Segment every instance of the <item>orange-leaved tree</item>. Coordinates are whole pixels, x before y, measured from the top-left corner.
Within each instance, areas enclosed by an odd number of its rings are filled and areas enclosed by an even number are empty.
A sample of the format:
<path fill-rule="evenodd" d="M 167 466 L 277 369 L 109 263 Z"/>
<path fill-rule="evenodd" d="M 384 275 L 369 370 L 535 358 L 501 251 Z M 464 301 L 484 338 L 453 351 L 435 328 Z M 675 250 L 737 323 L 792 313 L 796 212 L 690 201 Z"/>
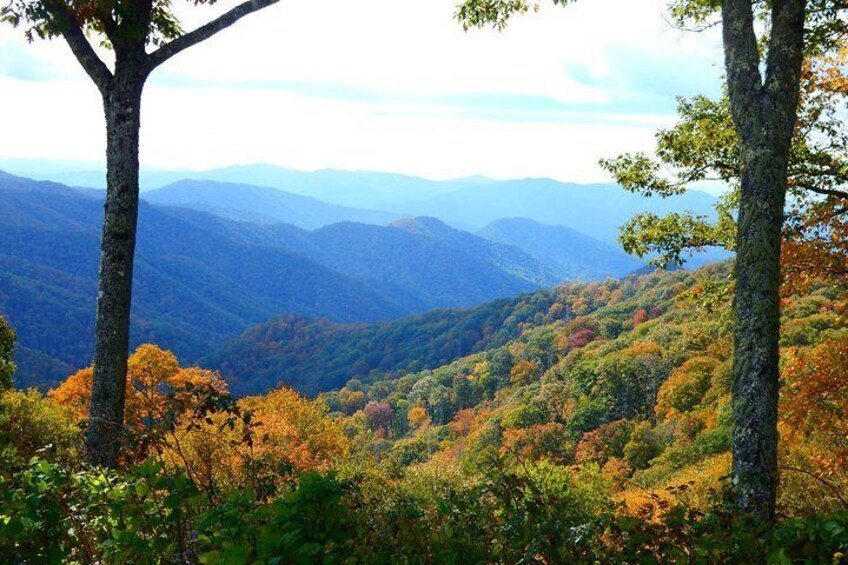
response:
<path fill-rule="evenodd" d="M 221 393 L 226 392 L 226 384 L 217 373 L 199 368 L 181 368 L 173 353 L 161 349 L 154 345 L 147 344 L 138 347 L 128 360 L 127 379 L 128 385 L 125 390 L 126 426 L 135 431 L 142 431 L 163 417 L 167 399 L 176 395 L 188 396 L 188 388 L 209 386 Z M 87 421 L 92 394 L 94 371 L 91 366 L 76 372 L 48 393 L 52 400 L 70 409 L 77 420 Z M 191 409 L 191 405 L 184 405 L 186 411 Z"/>
<path fill-rule="evenodd" d="M 327 406 L 320 400 L 308 400 L 289 388 L 281 388 L 266 395 L 239 399 L 236 412 L 242 417 L 233 419 L 230 412 L 221 412 L 199 419 L 187 419 L 175 429 L 162 453 L 162 457 L 168 465 L 182 468 L 201 487 L 213 494 L 232 488 L 249 488 L 258 496 L 267 495 L 275 491 L 280 483 L 293 479 L 294 473 L 312 470 L 326 470 L 348 452 L 349 441 L 340 423 L 329 416 Z"/>
<path fill-rule="evenodd" d="M 785 428 L 790 438 L 804 438 L 818 445 L 816 460 L 817 467 L 825 475 L 831 475 L 836 472 L 844 472 L 848 467 L 848 382 L 845 375 L 848 368 L 848 338 L 827 340 L 812 348 L 793 348 L 786 351 L 784 367 L 782 373 L 784 384 L 781 400 L 781 418 L 787 424 Z"/>

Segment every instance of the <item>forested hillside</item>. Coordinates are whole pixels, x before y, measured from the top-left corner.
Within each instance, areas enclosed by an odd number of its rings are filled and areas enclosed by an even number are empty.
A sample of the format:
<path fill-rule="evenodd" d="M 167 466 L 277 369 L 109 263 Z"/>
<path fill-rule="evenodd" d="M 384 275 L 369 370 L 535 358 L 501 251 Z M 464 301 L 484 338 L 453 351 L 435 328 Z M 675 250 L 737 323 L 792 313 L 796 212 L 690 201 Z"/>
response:
<path fill-rule="evenodd" d="M 505 344 L 519 334 L 524 325 L 538 319 L 552 303 L 554 294 L 545 290 L 513 299 L 505 299 L 466 310 L 433 311 L 422 315 L 379 324 L 340 325 L 323 320 L 316 321 L 301 318 L 285 317 L 255 327 L 227 343 L 202 360 L 203 365 L 222 371 L 235 394 L 259 394 L 281 385 L 292 387 L 304 393 L 312 394 L 340 387 L 352 377 L 370 382 L 425 368 L 434 368 L 469 354 Z"/>
<path fill-rule="evenodd" d="M 172 354 L 147 344 L 130 357 L 127 424 L 130 441 L 123 458 L 143 463 L 121 473 L 67 475 L 63 468 L 79 456 L 79 422 L 86 419 L 92 369 L 80 370 L 48 394 L 11 391 L 0 395 L 0 440 L 13 449 L 3 452 L 5 495 L 0 496 L 0 555 L 18 555 L 23 542 L 34 555 L 80 555 L 85 542 L 98 554 L 172 555 L 189 546 L 203 562 L 244 561 L 244 556 L 320 556 L 331 561 L 355 558 L 361 562 L 424 561 L 516 562 L 526 555 L 543 556 L 543 562 L 677 562 L 693 551 L 708 556 L 705 562 L 730 562 L 731 556 L 756 554 L 758 546 L 735 546 L 733 540 L 750 534 L 721 509 L 729 487 L 731 322 L 728 299 L 731 265 L 723 263 L 694 272 L 661 272 L 598 283 L 575 283 L 462 312 L 438 312 L 381 326 L 345 327 L 287 319 L 255 332 L 256 344 L 270 350 L 289 347 L 279 371 L 314 358 L 299 370 L 317 377 L 323 364 L 327 376 L 340 384 L 346 365 L 374 368 L 311 401 L 286 388 L 232 402 L 226 394 L 229 384 L 212 371 L 181 366 Z M 848 407 L 848 386 L 843 379 L 848 355 L 848 307 L 840 287 L 814 281 L 807 290 L 784 298 L 779 513 L 793 517 L 767 533 L 766 550 L 816 558 L 836 553 L 846 544 L 844 501 L 848 494 L 843 414 Z M 66 528 L 59 500 L 80 503 L 79 526 Z M 0 355 L 8 355 L 9 332 L 0 327 Z M 128 514 L 140 518 L 122 528 L 120 517 Z M 27 529 L 27 520 L 45 520 L 38 530 Z M 133 541 L 159 531 L 152 544 Z M 233 358 L 250 357 L 250 350 L 232 351 Z M 233 387 L 251 387 L 256 383 L 231 381 Z"/>
<path fill-rule="evenodd" d="M 255 324 L 285 314 L 322 317 L 338 322 L 365 322 L 394 318 L 441 307 L 465 307 L 539 288 L 537 284 L 501 269 L 496 263 L 430 237 L 395 228 L 352 223 L 338 224 L 310 232 L 288 225 L 239 223 L 196 211 L 143 204 L 141 215 L 134 295 L 132 341 L 136 344 L 152 341 L 175 351 L 182 359 L 195 360 L 209 353 L 213 346 Z M 19 330 L 18 385 L 23 386 L 50 384 L 91 359 L 102 204 L 100 192 L 35 181 L 3 173 L 0 180 L 0 310 Z M 515 249 L 512 254 L 531 265 L 534 260 Z"/>
<path fill-rule="evenodd" d="M 526 317 L 517 336 L 509 342 L 436 369 L 410 373 L 378 381 L 357 379 L 340 390 L 322 395 L 330 406 L 351 416 L 371 402 L 385 405 L 398 428 L 387 427 L 381 437 L 392 439 L 392 449 L 401 449 L 408 456 L 412 448 L 424 450 L 413 457 L 420 462 L 444 450 L 444 455 L 477 457 L 486 451 L 483 444 L 466 445 L 473 439 L 497 448 L 510 438 L 530 458 L 573 460 L 581 436 L 609 423 L 649 421 L 652 427 L 661 425 L 661 415 L 698 412 L 702 407 L 717 419 L 727 398 L 729 334 L 726 300 L 729 265 L 719 265 L 696 272 L 659 273 L 603 283 L 571 284 L 556 288 L 543 302 L 535 301 L 535 314 Z M 848 333 L 848 324 L 839 311 L 844 305 L 826 290 L 797 299 L 798 307 L 787 310 L 788 346 L 819 344 L 823 340 L 840 340 Z M 427 432 L 408 428 L 408 411 L 417 406 L 426 410 Z M 691 423 L 695 436 L 720 422 L 713 419 L 711 425 Z M 458 427 L 474 425 L 456 435 Z M 673 436 L 674 425 L 663 429 Z M 356 395 L 359 405 L 349 399 Z M 659 451 L 641 463 L 652 460 Z"/>
<path fill-rule="evenodd" d="M 643 266 L 640 261 L 620 250 L 617 246 L 592 238 L 566 226 L 558 225 L 544 225 L 529 219 L 517 218 L 496 220 L 477 232 L 477 234 L 492 241 L 517 247 L 542 260 L 554 270 L 559 281 L 592 280 L 602 280 L 608 277 L 619 277 L 635 271 Z"/>

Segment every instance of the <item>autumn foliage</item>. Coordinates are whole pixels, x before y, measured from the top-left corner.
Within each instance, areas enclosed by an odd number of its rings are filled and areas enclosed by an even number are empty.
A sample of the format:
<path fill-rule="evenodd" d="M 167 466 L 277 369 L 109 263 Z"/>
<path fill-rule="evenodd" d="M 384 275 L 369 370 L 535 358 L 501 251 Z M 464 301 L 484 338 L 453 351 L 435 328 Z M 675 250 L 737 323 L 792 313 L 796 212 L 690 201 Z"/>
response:
<path fill-rule="evenodd" d="M 126 410 L 125 422 L 128 427 L 144 428 L 151 420 L 162 416 L 161 412 L 167 396 L 184 394 L 186 385 L 208 385 L 221 392 L 227 391 L 225 382 L 214 372 L 197 368 L 181 368 L 176 357 L 171 352 L 162 350 L 153 345 L 147 344 L 140 347 L 129 357 L 125 406 Z M 82 422 L 88 415 L 88 407 L 90 403 L 93 368 L 88 367 L 73 374 L 56 388 L 50 391 L 49 397 L 57 403 L 70 409 L 75 418 Z"/>
<path fill-rule="evenodd" d="M 204 499 L 203 508 L 167 510 L 163 516 L 184 516 L 186 531 L 205 531 L 202 543 L 212 562 L 243 550 L 290 556 L 311 546 L 347 558 L 352 550 L 369 562 L 440 552 L 499 563 L 543 554 L 547 562 L 579 562 L 590 554 L 595 561 L 662 562 L 680 548 L 704 544 L 734 531 L 720 512 L 729 487 L 731 331 L 728 300 L 721 299 L 729 266 L 718 264 L 695 274 L 681 271 L 600 283 L 564 285 L 540 300 L 519 305 L 527 321 L 506 345 L 472 354 L 436 369 L 392 375 L 384 380 L 351 379 L 345 386 L 310 400 L 285 387 L 257 396 L 232 399 L 218 374 L 180 366 L 172 354 L 149 344 L 138 348 L 128 364 L 126 469 L 146 460 L 152 466 L 125 491 L 162 493 L 172 488 L 184 494 L 169 499 L 176 505 Z M 822 536 L 818 519 L 848 506 L 848 455 L 844 414 L 848 411 L 848 319 L 843 292 L 833 280 L 819 279 L 804 292 L 784 298 L 779 512 L 807 524 L 804 535 Z M 72 466 L 81 459 L 80 425 L 85 425 L 91 370 L 78 371 L 46 396 L 9 390 L 0 396 L 0 441 L 16 452 L 17 469 L 34 457 Z M 814 546 L 832 556 L 833 538 L 820 538 Z M 12 506 L 3 497 L 3 472 L 0 468 L 0 515 Z M 703 540 L 695 532 L 721 523 Z M 583 313 L 562 319 L 576 304 Z M 737 546 L 723 537 L 722 551 Z M 598 528 L 591 534 L 576 536 L 585 527 Z"/>
<path fill-rule="evenodd" d="M 848 338 L 842 338 L 810 348 L 794 348 L 784 353 L 785 360 L 783 373 L 784 385 L 781 403 L 781 414 L 785 427 L 787 439 L 813 444 L 812 454 L 816 467 L 829 475 L 837 471 L 844 473 L 848 466 Z"/>

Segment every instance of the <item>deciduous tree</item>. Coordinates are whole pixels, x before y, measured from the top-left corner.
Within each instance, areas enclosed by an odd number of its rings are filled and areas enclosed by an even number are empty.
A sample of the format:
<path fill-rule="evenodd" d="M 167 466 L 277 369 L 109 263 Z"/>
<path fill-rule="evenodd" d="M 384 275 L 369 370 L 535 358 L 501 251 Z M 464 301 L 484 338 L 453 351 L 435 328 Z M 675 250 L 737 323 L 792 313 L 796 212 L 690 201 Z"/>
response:
<path fill-rule="evenodd" d="M 408 411 L 408 420 L 410 427 L 414 430 L 418 430 L 424 428 L 430 424 L 430 418 L 425 408 L 421 406 L 415 406 Z"/>
<path fill-rule="evenodd" d="M 681 264 L 686 256 L 709 246 L 720 246 L 734 251 L 737 233 L 736 220 L 740 195 L 741 167 L 739 144 L 727 97 L 715 101 L 703 96 L 678 100 L 678 123 L 657 133 L 654 157 L 642 153 L 626 154 L 600 162 L 624 188 L 647 197 L 665 197 L 680 193 L 693 183 L 704 181 L 720 182 L 729 188 L 717 205 L 715 220 L 682 212 L 661 217 L 650 213 L 638 214 L 622 227 L 620 240 L 627 251 L 640 257 L 653 253 L 656 265 Z M 844 286 L 848 285 L 848 165 L 848 125 L 840 109 L 848 100 L 848 79 L 845 65 L 848 52 L 841 46 L 836 53 L 812 56 L 804 63 L 798 118 L 789 160 L 788 177 L 788 202 L 783 230 L 782 266 L 783 270 L 783 296 L 804 292 L 812 282 L 824 280 Z"/>
<path fill-rule="evenodd" d="M 844 33 L 844 3 L 831 0 L 773 0 L 767 3 L 750 0 L 677 0 L 672 3 L 672 14 L 682 21 L 708 22 L 713 15 L 720 12 L 723 37 L 729 113 L 735 133 L 739 180 L 738 223 L 735 239 L 736 254 L 734 312 L 735 319 L 733 404 L 734 426 L 732 474 L 738 510 L 761 519 L 774 519 L 777 481 L 777 443 L 778 357 L 780 314 L 781 247 L 792 142 L 796 127 L 805 44 L 821 50 L 832 49 L 836 40 Z M 463 0 L 456 14 L 465 27 L 492 24 L 501 29 L 513 14 L 529 11 L 536 4 L 526 0 Z M 681 216 L 669 218 L 674 225 L 658 228 L 686 234 L 691 220 Z M 764 20 L 767 36 L 759 38 L 754 27 L 757 16 Z"/>
<path fill-rule="evenodd" d="M 24 26 L 27 39 L 62 37 L 101 94 L 106 121 L 107 190 L 101 248 L 100 273 L 98 292 L 92 398 L 86 442 L 91 463 L 114 466 L 119 451 L 124 412 L 132 282 L 139 195 L 139 138 L 142 90 L 151 72 L 175 55 L 227 28 L 245 16 L 273 4 L 279 0 L 246 0 L 208 23 L 190 32 L 184 33 L 173 11 L 171 0 L 5 0 L 0 17 L 15 26 Z M 95 51 L 92 39 L 114 50 L 114 65 L 111 70 Z M 194 0 L 194 5 L 211 4 L 215 0 Z"/>
<path fill-rule="evenodd" d="M 125 390 L 126 426 L 138 430 L 142 430 L 154 421 L 162 418 L 161 411 L 168 395 L 184 395 L 186 387 L 210 386 L 221 393 L 226 392 L 226 384 L 216 373 L 195 367 L 189 368 L 181 368 L 175 356 L 170 352 L 149 344 L 138 347 L 128 361 L 128 369 L 126 377 L 128 385 Z M 89 367 L 72 374 L 56 388 L 50 391 L 49 395 L 52 400 L 68 408 L 78 421 L 83 421 L 88 418 L 92 396 L 94 376 L 94 367 Z M 187 402 L 183 408 L 189 411 L 192 407 Z"/>

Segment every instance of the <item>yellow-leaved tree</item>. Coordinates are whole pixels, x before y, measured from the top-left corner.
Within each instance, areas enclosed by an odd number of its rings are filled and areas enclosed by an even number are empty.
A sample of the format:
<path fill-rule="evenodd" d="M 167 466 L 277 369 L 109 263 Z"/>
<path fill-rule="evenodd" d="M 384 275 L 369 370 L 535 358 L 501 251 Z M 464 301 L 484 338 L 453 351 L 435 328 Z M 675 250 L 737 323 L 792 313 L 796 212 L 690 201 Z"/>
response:
<path fill-rule="evenodd" d="M 181 368 L 175 355 L 154 345 L 146 344 L 138 347 L 128 360 L 126 398 L 125 397 L 126 417 L 125 424 L 127 428 L 139 430 L 150 426 L 151 422 L 162 417 L 166 399 L 175 395 L 187 394 L 186 387 L 209 386 L 222 393 L 227 391 L 226 383 L 217 373 L 195 367 L 189 368 Z M 85 421 L 89 416 L 94 368 L 88 367 L 73 374 L 47 395 L 54 401 L 70 409 L 75 417 L 80 421 Z"/>

